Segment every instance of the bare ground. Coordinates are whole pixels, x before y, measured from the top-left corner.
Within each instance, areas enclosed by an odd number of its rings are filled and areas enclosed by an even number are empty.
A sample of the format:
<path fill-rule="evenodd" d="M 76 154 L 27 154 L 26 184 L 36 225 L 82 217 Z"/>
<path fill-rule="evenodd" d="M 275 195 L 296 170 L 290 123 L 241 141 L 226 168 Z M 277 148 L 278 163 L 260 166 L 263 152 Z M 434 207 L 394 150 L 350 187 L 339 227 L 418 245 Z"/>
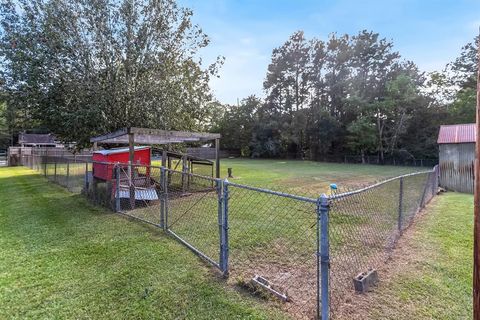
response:
<path fill-rule="evenodd" d="M 415 314 L 415 310 L 422 301 L 413 302 L 403 297 L 403 293 L 397 291 L 394 284 L 398 281 L 401 275 L 409 274 L 409 277 L 417 277 L 421 279 L 423 275 L 421 266 L 431 259 L 435 259 L 438 254 L 428 243 L 419 243 L 417 235 L 422 231 L 421 222 L 425 219 L 426 213 L 430 213 L 429 209 L 436 205 L 439 199 L 435 197 L 428 206 L 417 215 L 414 222 L 403 234 L 399 239 L 396 246 L 390 257 L 384 264 L 377 268 L 379 275 L 380 281 L 377 287 L 367 294 L 358 294 L 351 292 L 345 295 L 344 299 L 345 303 L 335 311 L 333 318 L 340 319 L 412 319 L 412 314 Z"/>

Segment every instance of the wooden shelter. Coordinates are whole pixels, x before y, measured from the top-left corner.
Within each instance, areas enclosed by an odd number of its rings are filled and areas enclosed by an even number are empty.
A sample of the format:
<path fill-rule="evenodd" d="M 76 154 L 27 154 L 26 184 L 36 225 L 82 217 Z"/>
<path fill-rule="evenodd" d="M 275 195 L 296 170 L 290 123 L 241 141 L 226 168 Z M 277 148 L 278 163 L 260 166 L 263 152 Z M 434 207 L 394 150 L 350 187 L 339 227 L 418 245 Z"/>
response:
<path fill-rule="evenodd" d="M 220 134 L 216 133 L 205 133 L 181 131 L 170 131 L 155 129 L 130 127 L 120 129 L 116 131 L 92 138 L 89 140 L 94 143 L 94 150 L 97 150 L 97 143 L 110 144 L 128 144 L 129 161 L 128 162 L 128 172 L 130 207 L 135 209 L 136 190 L 135 179 L 135 171 L 133 168 L 135 156 L 135 144 L 148 145 L 162 145 L 174 143 L 196 142 L 203 141 L 215 141 L 215 177 L 220 178 L 220 161 L 219 150 Z M 171 155 L 165 150 L 162 153 L 162 166 L 166 167 L 168 158 L 169 161 Z M 184 174 L 187 173 L 185 163 L 190 160 L 183 156 L 182 160 L 183 164 L 182 173 L 182 181 L 185 180 Z M 94 188 L 96 188 L 96 182 L 94 178 Z"/>
<path fill-rule="evenodd" d="M 475 140 L 475 124 L 459 124 L 455 125 L 441 125 L 437 142 L 439 147 L 440 185 L 448 190 L 467 193 L 473 193 L 474 181 Z"/>
<path fill-rule="evenodd" d="M 96 149 L 98 143 L 111 144 L 129 144 L 130 162 L 133 163 L 134 157 L 134 148 L 135 144 L 148 145 L 162 145 L 174 143 L 194 142 L 203 141 L 215 141 L 215 177 L 220 178 L 220 163 L 219 146 L 221 134 L 216 133 L 207 133 L 180 131 L 170 131 L 155 129 L 130 127 L 132 128 L 123 128 L 107 134 L 91 138 L 90 141 L 94 143 L 94 149 Z M 162 166 L 166 166 L 167 157 L 167 153 L 165 150 L 162 155 Z"/>

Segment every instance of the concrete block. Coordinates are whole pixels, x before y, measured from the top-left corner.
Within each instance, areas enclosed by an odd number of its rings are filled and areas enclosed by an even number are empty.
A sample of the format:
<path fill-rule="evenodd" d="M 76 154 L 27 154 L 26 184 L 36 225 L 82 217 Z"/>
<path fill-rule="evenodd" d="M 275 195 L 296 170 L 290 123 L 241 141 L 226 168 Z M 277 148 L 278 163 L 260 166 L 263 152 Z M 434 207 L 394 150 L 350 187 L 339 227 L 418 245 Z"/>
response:
<path fill-rule="evenodd" d="M 378 282 L 379 281 L 377 272 L 375 269 L 371 269 L 366 272 L 363 272 L 357 275 L 353 280 L 355 291 L 358 293 L 364 293 L 370 291 L 371 287 L 375 286 Z"/>

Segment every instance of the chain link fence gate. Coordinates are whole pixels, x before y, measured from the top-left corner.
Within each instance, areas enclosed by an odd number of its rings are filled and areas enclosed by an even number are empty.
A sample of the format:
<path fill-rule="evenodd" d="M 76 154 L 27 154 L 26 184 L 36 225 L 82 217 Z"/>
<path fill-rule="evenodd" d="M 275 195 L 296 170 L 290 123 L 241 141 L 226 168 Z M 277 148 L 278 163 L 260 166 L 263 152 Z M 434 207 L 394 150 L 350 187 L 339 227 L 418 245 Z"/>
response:
<path fill-rule="evenodd" d="M 186 171 L 176 171 L 162 167 L 135 165 L 131 166 L 116 164 L 115 169 L 115 178 L 112 183 L 111 193 L 113 199 L 112 206 L 116 211 L 131 217 L 156 226 L 164 230 L 221 271 L 226 273 L 227 269 L 225 260 L 227 247 L 223 244 L 222 239 L 226 239 L 224 224 L 223 195 L 222 180 L 190 173 Z"/>
<path fill-rule="evenodd" d="M 229 196 L 228 209 L 229 247 L 230 273 L 233 282 L 276 302 L 282 309 L 301 318 L 312 318 L 316 316 L 317 298 L 317 225 L 317 199 L 308 198 L 275 191 L 231 183 L 226 181 L 223 185 Z"/>
<path fill-rule="evenodd" d="M 438 169 L 396 177 L 364 188 L 316 198 L 306 197 L 233 183 L 184 171 L 169 170 L 163 167 L 101 163 L 96 163 L 97 169 L 109 171 L 111 180 L 100 182 L 92 178 L 92 164 L 67 161 L 39 155 L 25 158 L 24 164 L 39 171 L 52 181 L 76 190 L 81 189 L 89 198 L 115 211 L 161 228 L 229 277 L 229 282 L 246 288 L 299 319 L 329 318 L 344 301 L 354 293 L 353 278 L 368 269 L 380 267 L 390 254 L 402 232 L 411 224 L 415 216 L 437 192 L 438 180 Z"/>

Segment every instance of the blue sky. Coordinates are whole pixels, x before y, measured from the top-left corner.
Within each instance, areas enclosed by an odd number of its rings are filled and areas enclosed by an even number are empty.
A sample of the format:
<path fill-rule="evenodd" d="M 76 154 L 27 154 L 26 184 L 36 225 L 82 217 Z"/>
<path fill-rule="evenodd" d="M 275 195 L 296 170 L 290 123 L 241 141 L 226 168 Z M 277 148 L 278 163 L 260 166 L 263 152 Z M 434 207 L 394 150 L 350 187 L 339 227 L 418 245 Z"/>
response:
<path fill-rule="evenodd" d="M 393 40 L 396 49 L 406 59 L 412 60 L 424 71 L 440 70 L 450 61 L 459 55 L 461 46 L 473 40 L 480 25 L 480 0 L 427 0 L 358 1 L 346 0 L 289 0 L 242 0 L 179 0 L 180 5 L 194 9 L 193 21 L 201 26 L 211 39 L 211 44 L 200 53 L 206 63 L 213 62 L 218 55 L 225 56 L 226 60 L 220 71 L 220 78 L 211 80 L 211 85 L 218 100 L 224 103 L 233 103 L 251 94 L 263 96 L 262 86 L 273 48 L 281 46 L 295 30 L 304 30 L 307 38 L 317 37 L 325 40 L 331 32 L 352 34 L 364 29 L 371 30 L 380 33 L 382 37 Z"/>

